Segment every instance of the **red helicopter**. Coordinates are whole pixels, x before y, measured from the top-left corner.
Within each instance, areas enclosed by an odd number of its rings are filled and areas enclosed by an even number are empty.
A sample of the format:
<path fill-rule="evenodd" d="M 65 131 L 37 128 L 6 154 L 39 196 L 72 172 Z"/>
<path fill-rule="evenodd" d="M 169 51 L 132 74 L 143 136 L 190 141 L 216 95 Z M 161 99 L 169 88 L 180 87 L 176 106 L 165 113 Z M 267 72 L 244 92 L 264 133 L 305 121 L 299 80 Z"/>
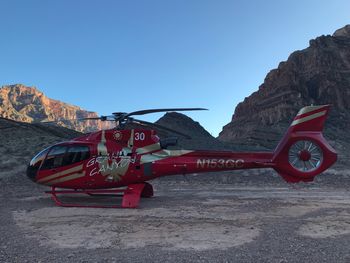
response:
<path fill-rule="evenodd" d="M 153 197 L 153 186 L 146 181 L 159 177 L 168 175 L 198 173 L 217 171 L 262 168 L 273 168 L 288 182 L 292 183 L 313 181 L 314 177 L 324 171 L 337 161 L 337 153 L 324 139 L 322 132 L 330 105 L 310 106 L 302 108 L 294 119 L 286 133 L 273 152 L 242 152 L 220 151 L 168 150 L 167 147 L 176 144 L 176 140 L 172 139 L 161 140 L 153 129 L 125 129 L 125 124 L 134 123 L 144 126 L 162 129 L 187 137 L 187 135 L 169 128 L 141 120 L 132 117 L 156 112 L 206 110 L 201 108 L 156 109 L 137 111 L 129 113 L 114 113 L 110 116 L 103 116 L 96 118 L 85 118 L 79 120 L 98 119 L 102 121 L 112 121 L 116 123 L 116 128 L 95 132 L 76 138 L 70 141 L 53 145 L 37 154 L 31 161 L 27 169 L 27 176 L 36 183 L 51 186 L 51 191 L 45 192 L 50 194 L 57 205 L 67 207 L 109 207 L 134 208 L 138 206 L 141 197 Z M 123 194 L 122 204 L 109 206 L 63 203 L 58 199 L 57 194 L 78 194 L 90 195 Z M 66 190 L 55 190 L 62 187 Z"/>

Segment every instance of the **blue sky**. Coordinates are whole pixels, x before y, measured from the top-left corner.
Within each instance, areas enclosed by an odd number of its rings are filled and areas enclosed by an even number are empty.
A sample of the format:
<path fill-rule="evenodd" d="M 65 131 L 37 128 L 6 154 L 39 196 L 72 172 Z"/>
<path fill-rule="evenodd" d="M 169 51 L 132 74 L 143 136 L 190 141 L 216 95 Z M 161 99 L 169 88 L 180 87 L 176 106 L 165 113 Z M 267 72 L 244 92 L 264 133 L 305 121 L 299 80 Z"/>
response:
<path fill-rule="evenodd" d="M 350 1 L 290 0 L 253 1 L 199 0 L 114 0 L 63 0 L 57 1 L 41 0 L 0 0 L 0 85 L 19 83 L 37 87 L 49 97 L 73 104 L 103 114 L 119 111 L 129 111 L 147 108 L 170 107 L 204 107 L 211 110 L 207 112 L 192 112 L 187 114 L 200 123 L 216 137 L 223 126 L 228 123 L 237 104 L 256 90 L 270 70 L 277 67 L 279 62 L 287 59 L 290 53 L 308 47 L 309 40 L 323 34 L 331 34 L 337 29 L 350 23 Z M 153 121 L 162 115 L 153 115 L 145 119 Z"/>

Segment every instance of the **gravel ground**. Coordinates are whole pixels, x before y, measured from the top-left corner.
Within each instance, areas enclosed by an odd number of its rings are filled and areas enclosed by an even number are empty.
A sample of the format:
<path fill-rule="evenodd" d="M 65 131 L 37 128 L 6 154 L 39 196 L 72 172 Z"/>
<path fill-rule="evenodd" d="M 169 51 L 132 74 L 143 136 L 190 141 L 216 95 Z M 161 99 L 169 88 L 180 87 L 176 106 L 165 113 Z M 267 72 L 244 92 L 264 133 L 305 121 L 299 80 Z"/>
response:
<path fill-rule="evenodd" d="M 235 174 L 230 181 L 225 177 L 231 173 L 186 177 L 178 176 L 154 181 L 155 197 L 141 200 L 140 209 L 93 209 L 56 207 L 48 196 L 42 193 L 46 188 L 32 183 L 22 175 L 0 179 L 0 262 L 280 262 L 350 262 L 350 213 L 349 176 L 322 175 L 316 183 L 309 184 L 287 185 L 276 176 L 253 172 L 249 178 L 249 173 Z M 67 197 L 67 201 L 78 200 L 84 202 L 91 200 L 91 197 Z M 223 178 L 214 182 L 210 179 L 216 176 Z M 97 198 L 99 202 L 106 201 L 105 198 Z M 116 197 L 108 197 L 109 201 Z"/>

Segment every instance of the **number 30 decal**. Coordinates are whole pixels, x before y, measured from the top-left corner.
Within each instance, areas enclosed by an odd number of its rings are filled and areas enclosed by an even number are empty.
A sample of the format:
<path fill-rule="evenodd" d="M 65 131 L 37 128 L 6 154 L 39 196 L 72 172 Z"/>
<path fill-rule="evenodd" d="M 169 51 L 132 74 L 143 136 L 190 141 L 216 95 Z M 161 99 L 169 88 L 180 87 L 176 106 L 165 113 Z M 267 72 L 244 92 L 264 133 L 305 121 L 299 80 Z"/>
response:
<path fill-rule="evenodd" d="M 136 134 L 135 132 L 135 140 L 141 140 L 141 141 L 145 140 L 145 134 L 142 132 L 139 133 L 138 131 Z"/>

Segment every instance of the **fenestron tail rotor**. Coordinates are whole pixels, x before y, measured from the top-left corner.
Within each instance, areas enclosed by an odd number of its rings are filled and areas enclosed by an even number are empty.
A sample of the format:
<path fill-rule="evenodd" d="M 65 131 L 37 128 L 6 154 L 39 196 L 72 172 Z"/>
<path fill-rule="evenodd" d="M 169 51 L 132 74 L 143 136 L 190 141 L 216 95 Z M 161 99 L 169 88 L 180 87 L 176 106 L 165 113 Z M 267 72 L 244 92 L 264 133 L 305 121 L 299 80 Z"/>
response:
<path fill-rule="evenodd" d="M 309 140 L 301 140 L 296 142 L 290 147 L 289 152 L 289 162 L 291 166 L 298 170 L 302 172 L 307 172 L 315 170 L 320 166 L 323 160 L 323 152 L 317 143 Z"/>
<path fill-rule="evenodd" d="M 191 111 L 208 110 L 204 108 L 162 108 L 160 109 L 149 109 L 136 111 L 128 113 L 122 112 L 115 112 L 111 115 L 107 116 L 92 117 L 72 119 L 61 119 L 53 121 L 49 121 L 35 122 L 36 123 L 47 124 L 54 123 L 58 123 L 66 121 L 83 121 L 92 120 L 107 121 L 111 121 L 115 122 L 116 128 L 121 129 L 125 127 L 125 124 L 133 123 L 152 128 L 156 128 L 165 130 L 182 136 L 189 139 L 192 137 L 183 133 L 158 124 L 153 123 L 137 119 L 132 118 L 131 116 L 136 116 L 149 114 L 154 113 L 162 112 L 185 111 Z"/>

